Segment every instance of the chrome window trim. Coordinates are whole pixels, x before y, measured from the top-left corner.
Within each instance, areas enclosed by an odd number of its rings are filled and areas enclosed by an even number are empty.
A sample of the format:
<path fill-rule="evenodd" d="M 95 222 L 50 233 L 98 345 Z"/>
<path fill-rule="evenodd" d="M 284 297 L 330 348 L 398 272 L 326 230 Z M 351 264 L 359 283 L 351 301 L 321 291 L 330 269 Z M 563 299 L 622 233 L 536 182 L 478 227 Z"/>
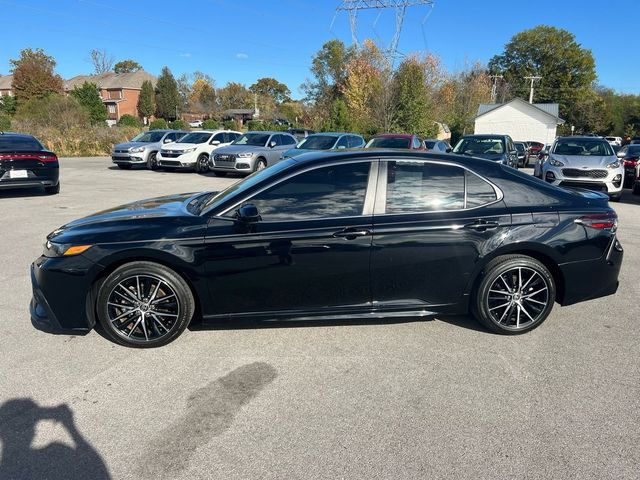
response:
<path fill-rule="evenodd" d="M 438 213 L 450 213 L 471 211 L 498 203 L 503 200 L 504 196 L 503 192 L 494 183 L 465 166 L 455 163 L 444 161 L 416 158 L 400 158 L 394 159 L 387 159 L 381 160 L 379 168 L 378 193 L 375 204 L 374 212 L 374 216 L 416 215 Z M 386 213 L 387 175 L 388 162 L 393 161 L 405 161 L 415 163 L 419 162 L 449 166 L 462 169 L 476 176 L 490 185 L 496 194 L 496 200 L 479 206 L 468 208 L 466 207 L 467 197 L 467 185 L 466 175 L 464 175 L 464 204 L 463 208 L 459 209 L 433 210 L 395 213 Z"/>
<path fill-rule="evenodd" d="M 250 201 L 252 198 L 268 189 L 277 185 L 293 177 L 306 172 L 335 165 L 343 165 L 355 163 L 370 163 L 370 167 L 365 194 L 362 215 L 354 216 L 330 217 L 321 217 L 305 219 L 279 220 L 264 220 L 260 223 L 274 223 L 295 222 L 308 221 L 331 220 L 355 218 L 360 218 L 373 215 L 373 212 L 368 215 L 364 212 L 374 201 L 369 199 L 370 195 L 375 197 L 377 186 L 377 175 L 372 181 L 372 174 L 377 173 L 378 165 L 381 162 L 376 158 L 361 158 L 348 161 L 342 159 L 319 165 L 311 165 L 305 168 L 290 173 L 282 178 L 270 183 L 242 200 L 238 201 L 215 216 L 216 217 L 222 217 L 226 219 L 233 218 L 226 215 L 231 211 L 234 210 L 242 204 Z M 375 181 L 376 187 L 370 190 L 370 188 Z"/>

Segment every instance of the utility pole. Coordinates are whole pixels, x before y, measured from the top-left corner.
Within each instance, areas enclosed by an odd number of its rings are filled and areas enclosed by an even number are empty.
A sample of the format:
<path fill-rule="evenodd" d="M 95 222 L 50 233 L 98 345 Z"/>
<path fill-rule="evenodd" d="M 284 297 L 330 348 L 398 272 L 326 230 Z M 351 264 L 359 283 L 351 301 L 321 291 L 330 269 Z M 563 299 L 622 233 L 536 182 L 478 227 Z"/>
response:
<path fill-rule="evenodd" d="M 491 101 L 492 103 L 496 103 L 497 97 L 497 83 L 498 79 L 502 79 L 504 75 L 492 75 L 489 77 L 493 79 L 493 84 L 491 94 Z"/>
<path fill-rule="evenodd" d="M 539 76 L 527 76 L 523 78 L 531 81 L 530 91 L 529 102 L 531 104 L 533 103 L 534 87 L 534 81 L 539 80 L 543 77 Z"/>

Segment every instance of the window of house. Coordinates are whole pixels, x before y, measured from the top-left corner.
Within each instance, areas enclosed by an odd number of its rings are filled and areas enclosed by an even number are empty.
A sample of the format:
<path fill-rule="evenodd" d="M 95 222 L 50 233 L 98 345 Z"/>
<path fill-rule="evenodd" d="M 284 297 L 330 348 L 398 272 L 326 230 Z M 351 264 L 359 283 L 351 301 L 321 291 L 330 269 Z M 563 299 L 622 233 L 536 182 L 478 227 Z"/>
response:
<path fill-rule="evenodd" d="M 112 104 L 109 104 L 108 107 L 108 112 L 111 114 L 115 114 L 116 112 L 116 106 Z"/>

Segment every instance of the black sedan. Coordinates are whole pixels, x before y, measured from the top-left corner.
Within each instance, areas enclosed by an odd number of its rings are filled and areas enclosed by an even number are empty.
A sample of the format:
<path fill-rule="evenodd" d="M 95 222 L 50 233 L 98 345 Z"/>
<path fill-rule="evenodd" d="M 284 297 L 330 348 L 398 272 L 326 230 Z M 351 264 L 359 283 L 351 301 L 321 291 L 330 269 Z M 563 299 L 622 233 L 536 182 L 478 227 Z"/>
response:
<path fill-rule="evenodd" d="M 0 132 L 0 189 L 44 187 L 46 194 L 56 194 L 60 191 L 58 158 L 53 152 L 49 151 L 34 137 L 30 135 L 4 132 Z"/>
<path fill-rule="evenodd" d="M 527 332 L 544 322 L 556 302 L 565 305 L 616 293 L 623 251 L 616 237 L 617 217 L 602 193 L 557 188 L 502 164 L 469 157 L 406 151 L 359 150 L 305 154 L 279 163 L 253 175 L 222 192 L 168 196 L 125 205 L 69 223 L 47 236 L 44 254 L 32 264 L 33 298 L 30 311 L 35 327 L 50 331 L 87 332 L 98 322 L 111 339 L 125 345 L 139 347 L 161 346 L 175 339 L 193 319 L 206 323 L 223 319 L 360 318 L 472 313 L 494 332 L 509 334 Z"/>

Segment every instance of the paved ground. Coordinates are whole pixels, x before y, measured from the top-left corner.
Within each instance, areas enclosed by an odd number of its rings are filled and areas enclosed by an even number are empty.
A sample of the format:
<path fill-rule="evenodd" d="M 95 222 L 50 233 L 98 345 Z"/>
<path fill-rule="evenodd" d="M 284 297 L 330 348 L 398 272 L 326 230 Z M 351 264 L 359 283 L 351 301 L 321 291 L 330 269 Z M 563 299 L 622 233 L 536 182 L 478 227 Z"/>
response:
<path fill-rule="evenodd" d="M 542 327 L 524 336 L 506 337 L 489 334 L 467 318 L 365 325 L 317 325 L 300 328 L 232 328 L 188 332 L 168 347 L 143 352 L 116 346 L 94 332 L 84 337 L 54 336 L 34 331 L 29 320 L 29 264 L 40 252 L 45 235 L 65 222 L 97 210 L 144 197 L 206 189 L 217 190 L 236 180 L 187 174 L 111 170 L 108 159 L 63 159 L 61 195 L 51 197 L 32 192 L 0 192 L 0 408 L 1 478 L 261 479 L 488 478 L 638 478 L 640 459 L 640 325 L 639 320 L 640 202 L 627 192 L 616 208 L 621 220 L 620 237 L 626 252 L 618 295 L 556 310 Z"/>

